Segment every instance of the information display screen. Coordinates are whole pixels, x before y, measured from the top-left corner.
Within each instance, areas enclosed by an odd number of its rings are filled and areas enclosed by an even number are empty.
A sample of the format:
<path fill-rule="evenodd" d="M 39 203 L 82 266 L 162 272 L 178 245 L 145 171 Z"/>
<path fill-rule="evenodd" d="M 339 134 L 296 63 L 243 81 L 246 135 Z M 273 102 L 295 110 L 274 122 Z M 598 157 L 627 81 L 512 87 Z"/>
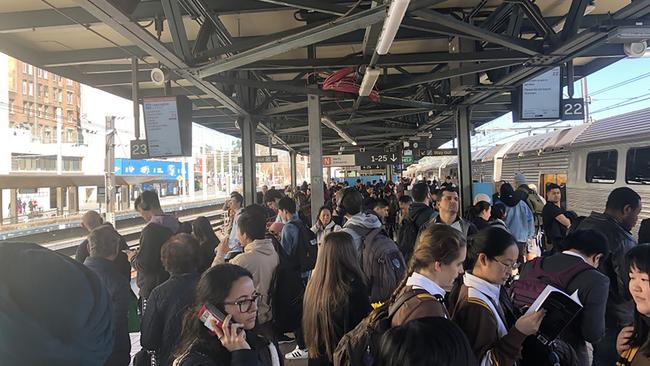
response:
<path fill-rule="evenodd" d="M 561 80 L 561 71 L 560 67 L 556 67 L 524 83 L 518 89 L 514 99 L 515 105 L 513 119 L 515 122 L 548 121 L 558 120 L 562 117 L 561 104 L 561 95 L 562 91 Z"/>
<path fill-rule="evenodd" d="M 143 105 L 145 125 L 148 147 L 149 157 L 153 158 L 158 157 L 187 156 L 191 155 L 191 121 L 192 105 L 190 100 L 184 97 L 153 97 L 143 99 Z"/>

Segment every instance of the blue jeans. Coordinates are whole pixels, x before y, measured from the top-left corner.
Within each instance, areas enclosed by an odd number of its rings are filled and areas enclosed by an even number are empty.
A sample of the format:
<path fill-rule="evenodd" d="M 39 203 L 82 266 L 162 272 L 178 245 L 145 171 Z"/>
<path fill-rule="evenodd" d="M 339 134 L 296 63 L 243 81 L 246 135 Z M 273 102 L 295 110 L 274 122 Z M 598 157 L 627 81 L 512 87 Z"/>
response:
<path fill-rule="evenodd" d="M 593 344 L 594 351 L 593 352 L 593 366 L 610 366 L 615 365 L 619 358 L 619 356 L 616 350 L 616 340 L 621 328 L 617 327 L 607 327 L 604 337 L 597 343 Z"/>

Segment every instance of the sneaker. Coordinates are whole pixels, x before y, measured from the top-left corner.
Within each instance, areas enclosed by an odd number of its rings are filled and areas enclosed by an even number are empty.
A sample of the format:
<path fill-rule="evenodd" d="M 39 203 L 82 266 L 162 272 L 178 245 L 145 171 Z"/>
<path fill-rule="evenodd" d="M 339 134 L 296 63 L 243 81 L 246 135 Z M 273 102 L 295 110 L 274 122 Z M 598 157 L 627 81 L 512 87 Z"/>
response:
<path fill-rule="evenodd" d="M 288 353 L 285 355 L 285 359 L 290 360 L 296 360 L 307 359 L 308 357 L 308 351 L 305 349 L 300 349 L 297 345 L 296 347 L 292 352 Z"/>
<path fill-rule="evenodd" d="M 288 336 L 284 334 L 281 334 L 277 339 L 278 344 L 286 344 L 291 343 L 295 341 L 295 339 Z"/>

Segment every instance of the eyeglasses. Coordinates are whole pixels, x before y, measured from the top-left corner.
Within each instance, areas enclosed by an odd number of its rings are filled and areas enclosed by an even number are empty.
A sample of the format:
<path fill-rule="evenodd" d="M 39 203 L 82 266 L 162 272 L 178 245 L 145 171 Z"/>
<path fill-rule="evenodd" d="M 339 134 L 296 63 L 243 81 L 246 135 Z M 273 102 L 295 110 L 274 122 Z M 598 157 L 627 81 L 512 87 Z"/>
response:
<path fill-rule="evenodd" d="M 257 307 L 259 304 L 259 302 L 262 297 L 262 295 L 258 293 L 254 293 L 251 298 L 248 298 L 239 300 L 232 302 L 224 302 L 223 305 L 236 305 L 241 313 L 246 313 L 250 311 L 254 302 Z"/>
<path fill-rule="evenodd" d="M 497 262 L 503 266 L 507 269 L 513 270 L 519 268 L 521 264 L 522 263 L 516 262 L 515 262 L 511 264 L 507 264 L 500 261 L 500 260 L 496 258 L 492 259 Z"/>

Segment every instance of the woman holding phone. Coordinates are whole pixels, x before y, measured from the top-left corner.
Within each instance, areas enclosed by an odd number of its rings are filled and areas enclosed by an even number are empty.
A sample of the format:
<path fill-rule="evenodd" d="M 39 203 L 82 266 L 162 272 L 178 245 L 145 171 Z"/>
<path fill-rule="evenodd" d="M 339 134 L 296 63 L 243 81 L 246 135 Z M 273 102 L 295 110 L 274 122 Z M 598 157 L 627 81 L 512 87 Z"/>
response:
<path fill-rule="evenodd" d="M 280 359 L 277 346 L 253 332 L 257 318 L 258 304 L 261 299 L 254 286 L 251 272 L 241 267 L 230 264 L 221 264 L 211 268 L 204 273 L 197 285 L 195 305 L 186 313 L 181 340 L 176 355 L 175 366 L 280 366 Z M 213 310 L 204 324 L 202 315 L 206 307 Z"/>

